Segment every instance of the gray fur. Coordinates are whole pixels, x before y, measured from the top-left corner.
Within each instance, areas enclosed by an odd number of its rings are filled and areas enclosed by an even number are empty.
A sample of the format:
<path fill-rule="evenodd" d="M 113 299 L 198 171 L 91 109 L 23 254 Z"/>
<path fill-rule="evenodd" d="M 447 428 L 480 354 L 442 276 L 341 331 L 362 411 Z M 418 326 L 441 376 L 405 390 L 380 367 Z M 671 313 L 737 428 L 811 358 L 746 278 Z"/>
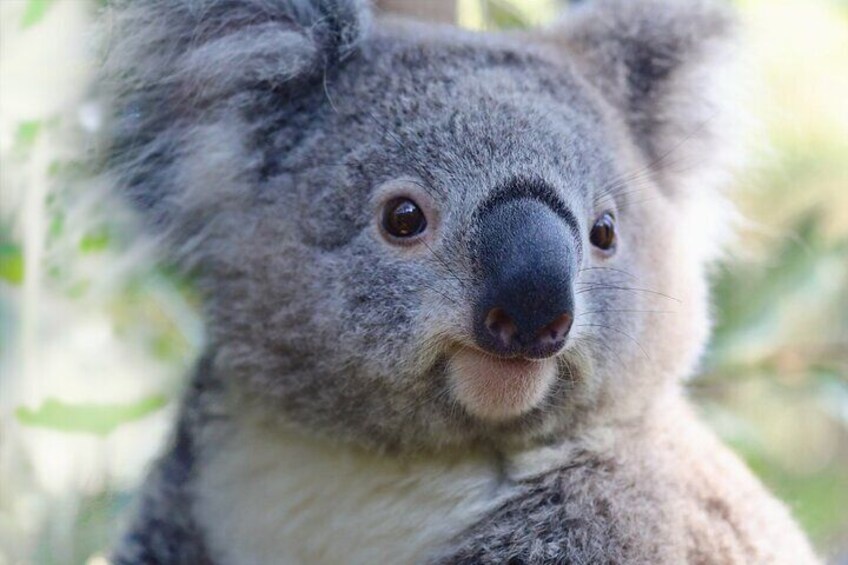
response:
<path fill-rule="evenodd" d="M 209 412 L 226 426 L 232 413 L 251 412 L 266 425 L 391 457 L 432 456 L 459 450 L 510 456 L 605 429 L 640 440 L 644 451 L 593 455 L 522 487 L 514 500 L 449 545 L 446 560 L 459 562 L 638 561 L 646 555 L 680 556 L 679 547 L 666 547 L 681 529 L 665 529 L 649 540 L 632 525 L 659 522 L 649 507 L 670 508 L 675 496 L 692 498 L 687 488 L 657 489 L 645 467 L 678 479 L 674 457 L 652 462 L 651 436 L 643 422 L 693 369 L 707 335 L 703 248 L 685 245 L 689 201 L 719 201 L 710 173 L 724 144 L 720 99 L 705 99 L 716 60 L 729 46 L 733 19 L 714 3 L 649 0 L 589 2 L 552 29 L 518 35 L 476 34 L 451 28 L 372 20 L 356 0 L 138 0 L 117 5 L 105 20 L 110 31 L 103 83 L 112 95 L 114 113 L 106 165 L 179 265 L 194 271 L 204 294 L 209 333 L 207 359 L 186 396 L 183 421 L 172 449 L 154 471 L 118 562 L 195 562 L 205 560 L 203 534 L 191 517 L 192 479 L 202 459 L 178 455 L 197 442 Z M 472 339 L 471 308 L 482 274 L 472 257 L 476 212 L 501 186 L 546 186 L 543 198 L 572 213 L 583 236 L 574 333 L 559 360 L 559 375 L 544 401 L 517 418 L 495 423 L 474 418 L 450 395 L 446 366 L 454 349 Z M 399 179 L 434 206 L 438 218 L 437 237 L 424 250 L 391 249 L 379 236 L 374 216 L 381 185 Z M 613 209 L 621 227 L 620 249 L 609 263 L 591 251 L 587 236 L 597 215 Z M 785 518 L 793 543 L 805 545 Z"/>
<path fill-rule="evenodd" d="M 720 447 L 704 430 L 690 424 L 687 415 L 673 406 L 664 406 L 675 418 L 673 427 L 649 421 L 621 433 L 617 447 L 607 452 L 577 451 L 560 469 L 520 482 L 521 492 L 457 539 L 457 544 L 433 562 L 458 564 L 491 563 L 653 564 L 658 563 L 726 564 L 811 563 L 816 559 L 782 507 L 765 492 L 732 455 Z M 710 457 L 704 457 L 700 450 L 708 450 Z"/>
<path fill-rule="evenodd" d="M 576 10 L 552 33 L 575 54 L 575 62 L 594 86 L 621 112 L 637 144 L 658 174 L 662 175 L 661 187 L 684 183 L 700 171 L 721 168 L 738 148 L 739 116 L 732 109 L 736 92 L 723 90 L 719 76 L 733 67 L 740 55 L 735 36 L 736 23 L 728 10 L 718 9 L 714 2 L 705 0 L 687 0 L 675 2 L 664 0 L 642 0 L 637 2 L 603 1 L 586 3 Z"/>

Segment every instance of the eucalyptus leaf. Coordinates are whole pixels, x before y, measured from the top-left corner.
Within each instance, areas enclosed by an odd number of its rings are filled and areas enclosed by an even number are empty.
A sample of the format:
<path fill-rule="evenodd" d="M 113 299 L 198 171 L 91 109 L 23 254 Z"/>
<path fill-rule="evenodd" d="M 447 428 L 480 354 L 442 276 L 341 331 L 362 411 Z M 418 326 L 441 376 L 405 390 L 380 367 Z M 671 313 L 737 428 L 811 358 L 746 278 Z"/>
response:
<path fill-rule="evenodd" d="M 106 437 L 122 425 L 139 420 L 159 410 L 168 403 L 164 395 L 152 395 L 130 404 L 104 404 L 84 403 L 78 404 L 68 403 L 52 398 L 47 399 L 39 408 L 34 410 L 20 406 L 16 411 L 17 421 L 26 426 L 44 428 L 65 432 L 90 434 L 102 437 Z"/>
<path fill-rule="evenodd" d="M 19 146 L 26 147 L 31 145 L 35 141 L 42 129 L 42 122 L 35 120 L 30 121 L 25 121 L 19 125 L 15 134 L 15 143 Z"/>
<path fill-rule="evenodd" d="M 28 28 L 36 24 L 43 19 L 48 10 L 55 2 L 55 0 L 28 0 L 27 4 L 21 23 L 21 27 L 24 29 Z"/>
<path fill-rule="evenodd" d="M 81 239 L 79 245 L 79 249 L 83 254 L 102 252 L 108 248 L 111 240 L 109 231 L 105 229 L 101 229 L 85 234 Z"/>
<path fill-rule="evenodd" d="M 21 284 L 24 279 L 24 259 L 20 246 L 15 244 L 5 244 L 0 244 L 0 280 L 16 286 Z"/>
<path fill-rule="evenodd" d="M 497 29 L 510 29 L 514 28 L 521 29 L 529 27 L 529 23 L 515 5 L 503 0 L 483 0 L 485 3 L 485 12 L 488 17 L 488 24 Z"/>

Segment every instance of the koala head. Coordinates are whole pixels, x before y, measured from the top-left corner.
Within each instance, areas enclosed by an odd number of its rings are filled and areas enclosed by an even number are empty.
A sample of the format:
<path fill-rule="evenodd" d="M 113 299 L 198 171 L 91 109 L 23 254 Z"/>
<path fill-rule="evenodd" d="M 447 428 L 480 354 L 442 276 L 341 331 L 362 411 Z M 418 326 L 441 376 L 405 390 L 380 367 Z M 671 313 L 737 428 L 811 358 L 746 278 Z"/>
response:
<path fill-rule="evenodd" d="M 478 445 L 523 446 L 567 434 L 585 424 L 637 418 L 657 396 L 692 370 L 708 333 L 705 270 L 724 216 L 717 186 L 731 151 L 720 68 L 731 56 L 732 20 L 721 6 L 697 0 L 598 0 L 582 3 L 548 29 L 493 35 L 375 18 L 356 0 L 142 0 L 117 5 L 107 20 L 111 38 L 103 83 L 113 95 L 108 164 L 115 177 L 176 261 L 194 270 L 203 291 L 214 371 L 240 399 L 292 428 L 382 450 L 422 450 Z"/>

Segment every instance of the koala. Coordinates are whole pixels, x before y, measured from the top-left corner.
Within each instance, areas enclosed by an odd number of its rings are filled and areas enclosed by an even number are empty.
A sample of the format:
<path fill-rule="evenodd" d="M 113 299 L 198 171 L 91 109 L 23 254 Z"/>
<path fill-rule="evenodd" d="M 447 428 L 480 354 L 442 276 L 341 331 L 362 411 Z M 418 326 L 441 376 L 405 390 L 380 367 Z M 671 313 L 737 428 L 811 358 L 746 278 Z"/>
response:
<path fill-rule="evenodd" d="M 591 0 L 577 4 L 548 28 L 486 34 L 377 16 L 359 0 L 135 0 L 114 3 L 107 13 L 102 85 L 110 100 L 103 165 L 173 263 L 191 273 L 201 292 L 209 339 L 185 391 L 172 440 L 146 480 L 125 534 L 114 549 L 113 563 L 259 564 L 270 563 L 817 563 L 817 558 L 789 513 L 697 419 L 684 391 L 709 335 L 708 267 L 716 257 L 729 213 L 721 188 L 733 164 L 738 130 L 726 68 L 737 56 L 734 17 L 724 5 L 704 0 Z"/>

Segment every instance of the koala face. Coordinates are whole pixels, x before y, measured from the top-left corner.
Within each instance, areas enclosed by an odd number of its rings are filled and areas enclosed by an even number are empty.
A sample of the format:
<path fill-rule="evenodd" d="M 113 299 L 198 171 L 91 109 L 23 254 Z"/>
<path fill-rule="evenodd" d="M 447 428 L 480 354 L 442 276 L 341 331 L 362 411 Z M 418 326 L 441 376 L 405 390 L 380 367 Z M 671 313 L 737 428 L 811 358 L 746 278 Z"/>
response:
<path fill-rule="evenodd" d="M 433 449 L 472 445 L 520 445 L 575 431 L 583 422 L 637 417 L 650 401 L 692 368 L 706 336 L 703 227 L 695 220 L 717 201 L 709 185 L 719 152 L 719 123 L 700 121 L 717 106 L 705 96 L 709 64 L 729 28 L 725 13 L 705 3 L 671 9 L 662 1 L 606 1 L 578 10 L 552 29 L 519 36 L 487 35 L 410 24 L 367 21 L 367 11 L 355 2 L 257 2 L 231 0 L 206 7 L 125 8 L 118 19 L 134 27 L 139 46 L 123 37 L 112 47 L 111 73 L 119 73 L 111 168 L 181 262 L 195 268 L 204 291 L 214 369 L 240 399 L 298 429 L 385 450 Z M 139 54 L 155 32 L 163 53 Z"/>

